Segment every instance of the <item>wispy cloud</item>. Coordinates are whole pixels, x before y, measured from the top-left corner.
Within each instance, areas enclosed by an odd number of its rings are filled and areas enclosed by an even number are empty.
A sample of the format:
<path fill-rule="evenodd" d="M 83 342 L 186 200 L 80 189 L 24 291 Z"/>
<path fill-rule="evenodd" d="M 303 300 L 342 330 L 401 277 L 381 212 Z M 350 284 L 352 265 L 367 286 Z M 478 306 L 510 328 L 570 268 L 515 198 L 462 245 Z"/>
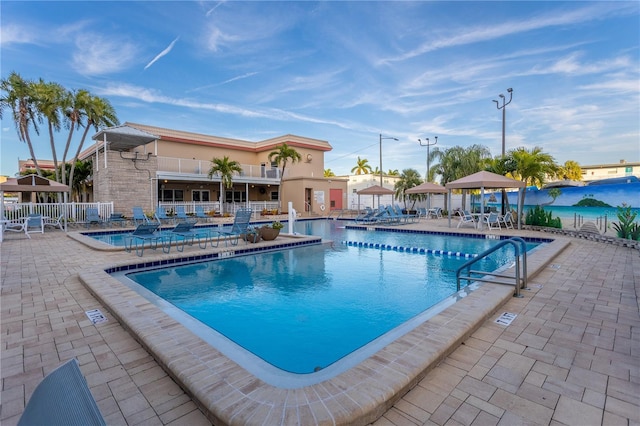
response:
<path fill-rule="evenodd" d="M 72 63 L 74 68 L 79 74 L 86 75 L 104 75 L 120 71 L 131 66 L 138 54 L 138 49 L 131 43 L 125 40 L 113 38 L 106 38 L 101 35 L 93 33 L 84 33 L 76 35 L 76 50 L 73 54 Z"/>
<path fill-rule="evenodd" d="M 152 59 L 144 68 L 144 70 L 148 69 L 150 67 L 157 61 L 161 58 L 165 56 L 169 53 L 170 53 L 173 48 L 178 40 L 179 40 L 179 36 L 170 43 L 170 45 Z"/>
<path fill-rule="evenodd" d="M 214 87 L 225 85 L 233 82 L 251 77 L 255 75 L 259 74 L 259 72 L 250 72 L 242 75 L 231 78 L 226 80 L 222 82 L 212 84 L 198 87 L 193 89 L 188 90 L 187 93 L 195 92 L 205 90 Z"/>
<path fill-rule="evenodd" d="M 3 23 L 0 27 L 0 45 L 5 46 L 13 44 L 38 44 L 38 36 L 29 28 L 19 25 Z"/>

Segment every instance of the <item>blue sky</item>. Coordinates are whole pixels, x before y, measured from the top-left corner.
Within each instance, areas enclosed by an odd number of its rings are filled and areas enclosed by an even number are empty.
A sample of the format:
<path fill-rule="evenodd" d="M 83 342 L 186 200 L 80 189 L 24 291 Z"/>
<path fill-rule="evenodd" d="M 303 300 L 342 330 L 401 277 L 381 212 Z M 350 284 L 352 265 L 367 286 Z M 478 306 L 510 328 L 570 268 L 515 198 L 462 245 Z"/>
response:
<path fill-rule="evenodd" d="M 375 168 L 379 163 L 379 133 L 400 139 L 383 141 L 383 170 L 413 168 L 426 173 L 426 150 L 417 140 L 438 136 L 438 148 L 483 144 L 496 156 L 501 152 L 502 113 L 492 101 L 513 87 L 513 100 L 506 108 L 506 148 L 540 146 L 560 163 L 573 159 L 584 165 L 640 160 L 640 2 L 289 2 L 93 1 L 1 1 L 1 78 L 15 70 L 25 78 L 58 82 L 68 89 L 86 89 L 110 100 L 121 120 L 239 139 L 257 141 L 290 133 L 329 141 L 334 149 L 325 155 L 325 166 L 338 174 L 348 174 L 359 155 Z M 18 141 L 14 124 L 5 110 L 2 123 L 1 174 L 10 175 L 17 173 L 17 160 L 30 158 L 26 145 Z M 52 158 L 46 134 L 33 138 L 38 158 Z M 60 151 L 66 135 L 57 136 Z"/>

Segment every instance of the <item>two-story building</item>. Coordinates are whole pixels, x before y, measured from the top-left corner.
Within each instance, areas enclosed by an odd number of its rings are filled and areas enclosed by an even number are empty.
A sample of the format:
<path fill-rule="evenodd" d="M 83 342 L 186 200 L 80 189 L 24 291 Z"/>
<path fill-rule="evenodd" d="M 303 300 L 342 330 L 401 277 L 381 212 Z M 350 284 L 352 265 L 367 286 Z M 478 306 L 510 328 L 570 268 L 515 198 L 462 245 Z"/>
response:
<path fill-rule="evenodd" d="M 198 204 L 204 205 L 206 211 L 219 211 L 223 205 L 225 213 L 239 207 L 250 206 L 255 209 L 278 208 L 282 212 L 287 210 L 287 204 L 291 200 L 294 210 L 311 214 L 322 214 L 332 209 L 346 208 L 347 179 L 324 179 L 324 153 L 333 149 L 327 141 L 292 135 L 285 135 L 257 142 L 226 138 L 133 123 L 102 130 L 93 136 L 94 144 L 83 152 L 81 160 L 92 159 L 93 173 L 89 186 L 88 201 L 113 202 L 115 211 L 130 212 L 133 206 L 141 206 L 147 211 L 154 211 L 158 205 L 185 205 L 189 212 Z M 225 156 L 241 164 L 242 172 L 234 175 L 232 188 L 225 188 L 219 175 L 208 176 L 214 158 L 221 158 Z M 285 143 L 301 154 L 301 161 L 294 163 L 288 162 L 281 177 L 281 165 L 269 162 L 269 154 Z M 280 186 L 281 199 L 277 200 Z"/>

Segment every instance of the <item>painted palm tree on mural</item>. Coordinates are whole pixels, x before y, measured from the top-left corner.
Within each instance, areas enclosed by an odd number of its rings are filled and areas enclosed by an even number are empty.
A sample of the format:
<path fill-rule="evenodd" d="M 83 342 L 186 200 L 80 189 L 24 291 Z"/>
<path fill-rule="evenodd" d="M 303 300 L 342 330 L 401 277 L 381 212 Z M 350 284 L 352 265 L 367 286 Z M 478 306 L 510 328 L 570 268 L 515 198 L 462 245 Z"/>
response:
<path fill-rule="evenodd" d="M 355 173 L 357 175 L 365 174 L 369 174 L 372 173 L 372 169 L 370 165 L 368 164 L 368 160 L 366 159 L 361 159 L 358 155 L 357 160 L 357 164 L 351 169 L 351 173 Z"/>
<path fill-rule="evenodd" d="M 280 175 L 280 183 L 278 187 L 278 201 L 280 204 L 280 209 L 282 209 L 282 202 L 281 198 L 282 190 L 283 179 L 286 166 L 289 161 L 293 164 L 301 160 L 301 156 L 295 149 L 290 147 L 285 143 L 284 143 L 275 150 L 269 153 L 268 158 L 270 162 L 274 162 L 282 167 Z"/>
<path fill-rule="evenodd" d="M 228 189 L 233 189 L 233 174 L 242 172 L 242 168 L 239 162 L 232 160 L 227 156 L 220 158 L 214 157 L 211 161 L 212 165 L 208 173 L 209 180 L 211 179 L 216 175 L 220 176 L 220 207 L 221 213 L 224 213 L 224 209 L 223 205 L 224 201 L 224 193 L 223 186 Z"/>

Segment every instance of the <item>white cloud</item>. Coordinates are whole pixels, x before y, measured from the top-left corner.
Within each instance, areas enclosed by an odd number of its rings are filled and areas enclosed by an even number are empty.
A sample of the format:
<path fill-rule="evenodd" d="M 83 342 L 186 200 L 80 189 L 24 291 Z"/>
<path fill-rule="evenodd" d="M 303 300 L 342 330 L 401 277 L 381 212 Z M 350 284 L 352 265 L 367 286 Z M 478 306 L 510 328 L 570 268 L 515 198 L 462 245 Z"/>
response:
<path fill-rule="evenodd" d="M 75 43 L 77 48 L 73 55 L 73 66 L 78 73 L 85 75 L 101 75 L 113 73 L 129 68 L 135 60 L 138 50 L 133 44 L 121 39 L 113 38 L 106 38 L 100 35 L 93 33 L 84 33 L 76 35 Z"/>
<path fill-rule="evenodd" d="M 12 44 L 38 44 L 38 37 L 32 29 L 23 26 L 12 24 L 4 24 L 0 28 L 0 45 L 5 46 Z"/>
<path fill-rule="evenodd" d="M 167 48 L 166 48 L 152 59 L 144 68 L 145 70 L 149 68 L 151 66 L 157 61 L 161 58 L 167 55 L 172 50 L 179 38 L 178 36 L 177 38 L 173 40 Z"/>

